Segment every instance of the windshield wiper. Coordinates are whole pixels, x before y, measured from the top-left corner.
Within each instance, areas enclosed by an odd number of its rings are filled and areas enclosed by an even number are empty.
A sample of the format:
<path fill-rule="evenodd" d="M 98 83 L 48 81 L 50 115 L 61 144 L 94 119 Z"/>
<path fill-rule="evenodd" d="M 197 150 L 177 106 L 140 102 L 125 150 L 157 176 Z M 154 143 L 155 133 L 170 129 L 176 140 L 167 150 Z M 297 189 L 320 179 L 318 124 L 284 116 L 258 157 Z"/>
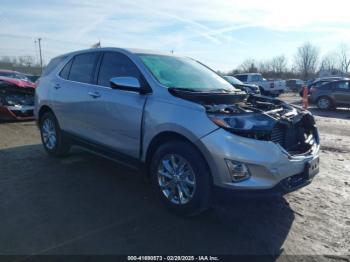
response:
<path fill-rule="evenodd" d="M 177 87 L 169 87 L 168 90 L 171 91 L 180 91 L 195 92 L 204 92 L 200 89 L 189 88 Z"/>

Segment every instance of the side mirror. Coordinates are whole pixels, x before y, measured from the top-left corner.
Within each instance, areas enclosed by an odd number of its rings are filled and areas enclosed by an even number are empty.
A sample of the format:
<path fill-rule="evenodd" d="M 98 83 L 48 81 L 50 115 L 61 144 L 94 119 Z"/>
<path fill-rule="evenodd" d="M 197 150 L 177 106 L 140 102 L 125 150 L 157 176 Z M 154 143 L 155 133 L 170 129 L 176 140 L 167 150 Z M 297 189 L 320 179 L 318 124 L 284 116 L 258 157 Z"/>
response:
<path fill-rule="evenodd" d="M 141 91 L 141 85 L 138 79 L 134 77 L 114 77 L 110 79 L 110 82 L 111 88 L 116 89 L 128 91 L 139 92 Z"/>

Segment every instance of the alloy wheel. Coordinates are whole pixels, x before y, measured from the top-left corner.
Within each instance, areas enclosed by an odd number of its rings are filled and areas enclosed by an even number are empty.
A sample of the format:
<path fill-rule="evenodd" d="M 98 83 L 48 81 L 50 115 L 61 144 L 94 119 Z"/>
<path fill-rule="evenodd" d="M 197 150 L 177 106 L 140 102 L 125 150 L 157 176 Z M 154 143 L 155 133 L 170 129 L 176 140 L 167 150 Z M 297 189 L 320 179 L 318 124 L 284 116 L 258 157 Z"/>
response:
<path fill-rule="evenodd" d="M 41 131 L 42 129 L 42 135 L 44 144 L 47 148 L 51 150 L 56 146 L 57 140 L 57 136 L 56 132 L 55 125 L 52 119 L 51 119 L 48 118 L 43 121 Z"/>
<path fill-rule="evenodd" d="M 191 166 L 189 162 L 181 156 L 176 154 L 168 154 L 162 158 L 159 165 L 157 174 L 158 178 L 158 183 L 160 187 L 162 192 L 167 199 L 173 203 L 179 205 L 183 205 L 189 202 L 193 197 L 195 192 L 196 186 L 196 182 L 194 173 Z"/>
<path fill-rule="evenodd" d="M 324 109 L 328 109 L 330 107 L 330 103 L 329 99 L 325 98 L 321 98 L 318 102 L 318 104 L 319 108 Z"/>

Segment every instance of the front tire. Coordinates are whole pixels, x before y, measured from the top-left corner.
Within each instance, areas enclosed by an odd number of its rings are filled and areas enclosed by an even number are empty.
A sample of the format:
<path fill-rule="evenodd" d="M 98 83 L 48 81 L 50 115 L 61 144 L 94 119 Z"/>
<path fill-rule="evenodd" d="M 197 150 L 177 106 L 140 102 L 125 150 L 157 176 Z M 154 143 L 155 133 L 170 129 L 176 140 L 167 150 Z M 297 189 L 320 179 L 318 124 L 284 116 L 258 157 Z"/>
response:
<path fill-rule="evenodd" d="M 52 112 L 46 112 L 40 119 L 40 130 L 42 143 L 46 152 L 50 155 L 57 157 L 61 157 L 69 153 L 70 148 L 70 144 L 67 140 L 63 135 L 56 118 Z"/>
<path fill-rule="evenodd" d="M 172 211 L 178 214 L 188 216 L 196 215 L 204 211 L 210 206 L 212 188 L 211 177 L 206 162 L 196 148 L 190 143 L 180 140 L 171 141 L 160 146 L 153 156 L 150 168 L 153 184 L 159 196 L 164 204 Z"/>
<path fill-rule="evenodd" d="M 320 97 L 317 101 L 317 107 L 320 109 L 324 110 L 328 110 L 333 108 L 333 105 L 331 99 L 327 97 Z"/>

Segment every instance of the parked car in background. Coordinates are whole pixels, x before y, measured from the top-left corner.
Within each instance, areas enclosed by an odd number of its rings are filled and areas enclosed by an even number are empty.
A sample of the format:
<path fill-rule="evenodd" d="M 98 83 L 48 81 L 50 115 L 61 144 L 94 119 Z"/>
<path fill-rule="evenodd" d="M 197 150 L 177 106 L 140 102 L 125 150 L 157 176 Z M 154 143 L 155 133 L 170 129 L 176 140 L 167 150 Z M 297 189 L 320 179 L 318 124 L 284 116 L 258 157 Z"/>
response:
<path fill-rule="evenodd" d="M 289 79 L 287 80 L 286 81 L 286 85 L 287 89 L 291 90 L 292 91 L 299 91 L 305 84 L 305 82 L 303 80 L 299 79 Z"/>
<path fill-rule="evenodd" d="M 310 82 L 307 86 L 308 90 L 308 94 L 310 93 L 310 89 L 313 87 L 317 88 L 318 87 L 327 83 L 338 80 L 349 80 L 349 78 L 341 77 L 329 77 L 325 78 L 318 78 Z M 299 91 L 299 94 L 302 98 L 303 94 L 303 87 L 301 87 Z"/>
<path fill-rule="evenodd" d="M 5 120 L 28 120 L 33 119 L 35 85 L 26 81 L 18 79 L 0 76 L 0 119 Z"/>
<path fill-rule="evenodd" d="M 319 138 L 314 119 L 310 112 L 299 109 L 280 100 L 258 95 L 249 95 L 235 88 L 212 70 L 193 59 L 163 53 L 141 50 L 113 48 L 97 48 L 66 54 L 52 59 L 41 77 L 35 93 L 35 117 L 40 129 L 43 146 L 49 155 L 61 156 L 68 153 L 71 145 L 80 145 L 122 162 L 134 168 L 146 167 L 157 194 L 170 209 L 180 214 L 193 215 L 203 211 L 209 206 L 214 188 L 221 190 L 237 190 L 247 192 L 270 189 L 282 193 L 291 192 L 310 183 L 319 170 Z"/>
<path fill-rule="evenodd" d="M 350 107 L 350 79 L 346 80 L 334 80 L 329 82 L 325 82 L 324 84 L 317 86 L 312 86 L 309 91 L 309 101 L 316 104 L 318 108 L 323 109 L 331 109 L 342 106 L 346 107 Z"/>
<path fill-rule="evenodd" d="M 232 76 L 224 76 L 222 77 L 235 87 L 239 89 L 248 93 L 249 94 L 260 94 L 260 91 L 259 86 L 252 84 L 245 84 L 236 78 Z"/>
<path fill-rule="evenodd" d="M 258 73 L 246 73 L 244 74 L 237 74 L 233 76 L 237 78 L 237 79 L 244 83 L 249 84 L 254 84 L 258 86 L 262 95 L 266 95 L 277 96 L 284 92 L 286 89 L 286 82 L 283 80 L 273 81 L 269 81 L 262 77 L 262 75 Z"/>
<path fill-rule="evenodd" d="M 36 75 L 26 74 L 25 75 L 31 82 L 35 83 L 40 77 L 40 75 Z"/>
<path fill-rule="evenodd" d="M 0 69 L 0 76 L 11 78 L 13 78 L 26 81 L 31 82 L 29 78 L 24 74 L 16 71 L 3 69 Z"/>

